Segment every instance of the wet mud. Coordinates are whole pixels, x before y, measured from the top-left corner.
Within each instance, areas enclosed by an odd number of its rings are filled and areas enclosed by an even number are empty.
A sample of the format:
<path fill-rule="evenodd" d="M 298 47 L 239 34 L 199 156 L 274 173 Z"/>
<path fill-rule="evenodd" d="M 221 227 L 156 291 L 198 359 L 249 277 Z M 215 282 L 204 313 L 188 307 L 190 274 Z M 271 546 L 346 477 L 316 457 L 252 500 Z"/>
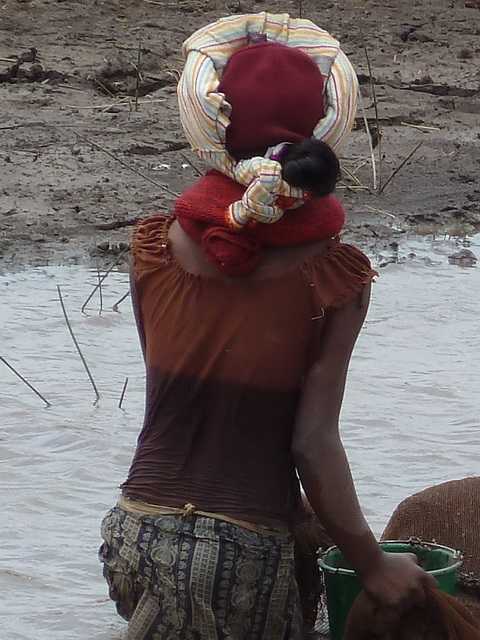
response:
<path fill-rule="evenodd" d="M 182 66 L 181 43 L 194 29 L 227 13 L 268 10 L 298 15 L 298 2 L 195 1 L 167 2 L 112 0 L 91 0 L 62 2 L 6 0 L 0 8 L 0 165 L 0 265 L 5 269 L 45 263 L 109 263 L 128 241 L 130 226 L 140 217 L 171 209 L 173 197 L 162 188 L 178 193 L 195 179 L 194 159 L 183 136 L 178 117 L 175 89 Z M 386 4 L 377 0 L 309 1 L 303 1 L 303 14 L 335 34 L 357 67 L 368 124 L 377 139 L 380 126 L 382 159 L 375 162 L 383 185 L 420 141 L 421 145 L 381 193 L 373 191 L 370 152 L 362 113 L 343 156 L 344 178 L 339 190 L 350 216 L 345 236 L 369 251 L 404 242 L 405 234 L 439 232 L 461 236 L 472 233 L 480 224 L 480 188 L 478 177 L 480 162 L 480 79 L 478 69 L 480 54 L 480 11 L 465 7 L 465 1 L 436 0 Z M 375 90 L 379 118 L 376 122 L 372 85 Z M 372 64 L 368 68 L 365 49 Z"/>

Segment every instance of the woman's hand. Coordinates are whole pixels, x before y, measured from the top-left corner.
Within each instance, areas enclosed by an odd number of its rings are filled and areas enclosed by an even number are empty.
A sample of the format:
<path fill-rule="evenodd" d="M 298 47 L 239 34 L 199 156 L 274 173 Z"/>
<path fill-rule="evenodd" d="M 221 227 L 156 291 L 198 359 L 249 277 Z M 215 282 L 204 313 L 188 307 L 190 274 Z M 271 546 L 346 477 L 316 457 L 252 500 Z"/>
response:
<path fill-rule="evenodd" d="M 366 572 L 362 577 L 363 586 L 368 595 L 373 599 L 377 606 L 395 609 L 400 612 L 412 606 L 424 604 L 427 588 L 436 588 L 437 584 L 435 579 L 418 566 L 416 555 L 408 553 L 389 553 L 383 552 L 373 568 Z"/>

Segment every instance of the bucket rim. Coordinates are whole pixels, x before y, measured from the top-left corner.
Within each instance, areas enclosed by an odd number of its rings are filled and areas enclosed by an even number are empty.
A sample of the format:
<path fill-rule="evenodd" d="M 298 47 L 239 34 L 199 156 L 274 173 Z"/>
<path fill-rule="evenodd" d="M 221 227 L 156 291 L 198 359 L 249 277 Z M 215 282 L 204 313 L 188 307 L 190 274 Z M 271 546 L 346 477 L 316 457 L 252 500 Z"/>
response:
<path fill-rule="evenodd" d="M 384 544 L 402 544 L 414 546 L 415 544 L 419 545 L 426 546 L 432 549 L 439 549 L 448 552 L 455 561 L 451 566 L 426 572 L 434 577 L 443 575 L 461 567 L 463 563 L 463 556 L 462 552 L 447 546 L 430 542 L 411 540 L 383 540 L 379 542 L 380 546 Z M 333 545 L 326 550 L 321 556 L 318 563 L 321 568 L 325 573 L 353 576 L 356 572 L 352 569 L 348 569 L 339 567 L 332 567 L 325 562 L 325 559 L 329 553 L 335 550 L 339 550 L 338 545 Z"/>

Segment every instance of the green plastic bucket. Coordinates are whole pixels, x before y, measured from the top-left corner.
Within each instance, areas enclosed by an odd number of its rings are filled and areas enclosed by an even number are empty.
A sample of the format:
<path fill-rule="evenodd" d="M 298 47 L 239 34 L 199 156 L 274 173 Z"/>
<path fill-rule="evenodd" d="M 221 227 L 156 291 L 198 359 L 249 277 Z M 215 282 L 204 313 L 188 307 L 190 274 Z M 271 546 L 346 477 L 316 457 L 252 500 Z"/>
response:
<path fill-rule="evenodd" d="M 360 582 L 354 571 L 350 569 L 338 547 L 332 547 L 325 552 L 320 561 L 320 566 L 323 572 L 326 590 L 330 632 L 332 640 L 342 640 L 348 615 L 354 601 L 362 589 Z M 462 563 L 462 556 L 460 552 L 437 544 L 412 541 L 386 541 L 380 543 L 383 550 L 392 553 L 413 553 L 417 556 L 422 567 L 435 578 L 441 591 L 454 595 L 456 591 L 457 576 L 458 570 Z"/>

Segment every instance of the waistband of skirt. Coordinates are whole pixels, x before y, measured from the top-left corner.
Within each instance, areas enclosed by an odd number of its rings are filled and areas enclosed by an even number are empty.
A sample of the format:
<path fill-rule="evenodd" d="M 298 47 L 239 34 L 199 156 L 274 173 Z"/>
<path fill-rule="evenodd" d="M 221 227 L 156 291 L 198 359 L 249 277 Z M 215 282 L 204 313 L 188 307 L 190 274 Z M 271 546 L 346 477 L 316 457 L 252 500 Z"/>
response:
<path fill-rule="evenodd" d="M 230 517 L 226 515 L 198 510 L 194 505 L 189 503 L 185 504 L 183 508 L 177 508 L 164 506 L 153 504 L 139 500 L 129 498 L 125 496 L 120 496 L 117 503 L 120 508 L 132 514 L 143 516 L 165 516 L 169 515 L 182 517 L 195 516 L 205 517 L 229 523 L 248 530 L 252 532 L 264 535 L 288 535 L 290 532 L 288 526 L 278 526 L 274 527 L 246 521 Z"/>

